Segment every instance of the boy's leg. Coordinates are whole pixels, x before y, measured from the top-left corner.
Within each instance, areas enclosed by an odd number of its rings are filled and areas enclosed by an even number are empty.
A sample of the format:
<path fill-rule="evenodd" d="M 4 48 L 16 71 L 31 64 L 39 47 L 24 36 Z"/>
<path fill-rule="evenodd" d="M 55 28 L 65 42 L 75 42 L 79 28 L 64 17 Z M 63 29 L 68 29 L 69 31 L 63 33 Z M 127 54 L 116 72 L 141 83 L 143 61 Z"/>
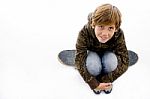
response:
<path fill-rule="evenodd" d="M 113 71 L 117 68 L 118 62 L 116 55 L 114 53 L 110 52 L 109 53 L 108 51 L 104 53 L 102 57 L 102 73 L 109 73 Z M 109 89 L 103 91 L 107 94 L 111 93 L 112 89 L 112 85 L 113 86 L 112 84 Z"/>
<path fill-rule="evenodd" d="M 108 51 L 104 53 L 102 57 L 102 67 L 103 71 L 102 69 L 103 73 L 108 73 L 113 71 L 117 68 L 118 62 L 116 55 L 112 52 L 108 52 Z"/>
<path fill-rule="evenodd" d="M 96 52 L 88 51 L 88 53 L 86 61 L 86 66 L 88 71 L 91 75 L 96 76 L 100 74 L 102 69 L 101 60 L 99 56 Z M 101 92 L 101 90 L 97 90 L 95 89 L 92 91 L 96 94 L 100 94 Z"/>
<path fill-rule="evenodd" d="M 86 61 L 86 66 L 88 71 L 91 75 L 96 76 L 100 74 L 102 69 L 101 60 L 99 56 L 96 52 L 88 51 L 88 55 Z"/>

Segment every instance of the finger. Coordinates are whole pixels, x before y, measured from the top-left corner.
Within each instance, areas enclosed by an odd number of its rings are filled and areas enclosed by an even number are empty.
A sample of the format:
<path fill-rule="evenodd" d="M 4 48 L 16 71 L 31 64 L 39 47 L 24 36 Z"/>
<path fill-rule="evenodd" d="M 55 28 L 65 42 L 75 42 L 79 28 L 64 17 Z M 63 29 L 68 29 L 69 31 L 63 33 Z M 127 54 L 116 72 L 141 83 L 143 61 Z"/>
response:
<path fill-rule="evenodd" d="M 113 84 L 111 83 L 107 83 L 107 86 L 111 86 Z"/>
<path fill-rule="evenodd" d="M 112 88 L 111 86 L 107 86 L 109 87 L 105 87 L 105 90 L 108 90 Z"/>

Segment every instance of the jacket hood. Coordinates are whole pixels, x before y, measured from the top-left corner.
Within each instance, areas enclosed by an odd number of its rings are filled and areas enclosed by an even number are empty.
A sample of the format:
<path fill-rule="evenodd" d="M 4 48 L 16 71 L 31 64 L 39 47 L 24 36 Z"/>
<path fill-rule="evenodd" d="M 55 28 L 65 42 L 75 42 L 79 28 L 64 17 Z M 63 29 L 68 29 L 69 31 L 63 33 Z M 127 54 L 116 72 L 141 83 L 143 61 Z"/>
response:
<path fill-rule="evenodd" d="M 92 12 L 88 14 L 88 24 L 91 25 L 92 23 L 92 19 L 93 13 Z"/>

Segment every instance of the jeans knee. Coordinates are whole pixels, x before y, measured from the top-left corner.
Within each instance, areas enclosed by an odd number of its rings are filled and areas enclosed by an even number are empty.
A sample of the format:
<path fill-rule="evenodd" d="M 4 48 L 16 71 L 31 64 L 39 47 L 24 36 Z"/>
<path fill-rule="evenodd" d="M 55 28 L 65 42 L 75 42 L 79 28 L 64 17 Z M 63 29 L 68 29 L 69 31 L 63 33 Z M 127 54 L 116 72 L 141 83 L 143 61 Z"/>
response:
<path fill-rule="evenodd" d="M 105 74 L 106 73 L 111 72 L 115 70 L 117 68 L 118 62 L 117 58 L 115 54 L 111 52 L 106 52 L 102 58 L 102 62 Z"/>
<path fill-rule="evenodd" d="M 99 75 L 101 71 L 102 68 L 100 58 L 98 54 L 94 52 L 90 51 L 89 50 L 88 55 L 86 61 L 86 66 L 89 73 L 95 76 Z"/>

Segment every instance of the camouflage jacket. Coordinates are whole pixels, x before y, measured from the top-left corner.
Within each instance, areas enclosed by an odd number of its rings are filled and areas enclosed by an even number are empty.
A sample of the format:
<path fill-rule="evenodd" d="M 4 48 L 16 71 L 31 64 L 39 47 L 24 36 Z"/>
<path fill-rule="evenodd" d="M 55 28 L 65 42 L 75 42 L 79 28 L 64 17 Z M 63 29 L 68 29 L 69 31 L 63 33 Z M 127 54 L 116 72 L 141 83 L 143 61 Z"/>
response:
<path fill-rule="evenodd" d="M 116 32 L 115 32 L 113 36 L 110 40 L 105 43 L 100 43 L 96 37 L 94 31 L 94 30 L 89 23 L 83 27 L 79 33 L 76 44 L 76 53 L 75 64 L 79 72 L 83 78 L 84 80 L 90 87 L 92 89 L 96 88 L 99 84 L 99 83 L 104 82 L 112 82 L 122 75 L 126 70 L 127 70 L 129 61 L 127 48 L 126 45 L 124 35 L 122 30 L 120 29 Z M 111 51 L 115 53 L 117 57 L 118 61 L 118 65 L 116 69 L 110 73 L 103 75 L 101 75 L 101 74 L 96 77 L 92 76 L 87 70 L 87 69 L 85 65 L 86 58 L 87 56 L 87 51 L 89 50 L 101 53 L 105 51 Z"/>

